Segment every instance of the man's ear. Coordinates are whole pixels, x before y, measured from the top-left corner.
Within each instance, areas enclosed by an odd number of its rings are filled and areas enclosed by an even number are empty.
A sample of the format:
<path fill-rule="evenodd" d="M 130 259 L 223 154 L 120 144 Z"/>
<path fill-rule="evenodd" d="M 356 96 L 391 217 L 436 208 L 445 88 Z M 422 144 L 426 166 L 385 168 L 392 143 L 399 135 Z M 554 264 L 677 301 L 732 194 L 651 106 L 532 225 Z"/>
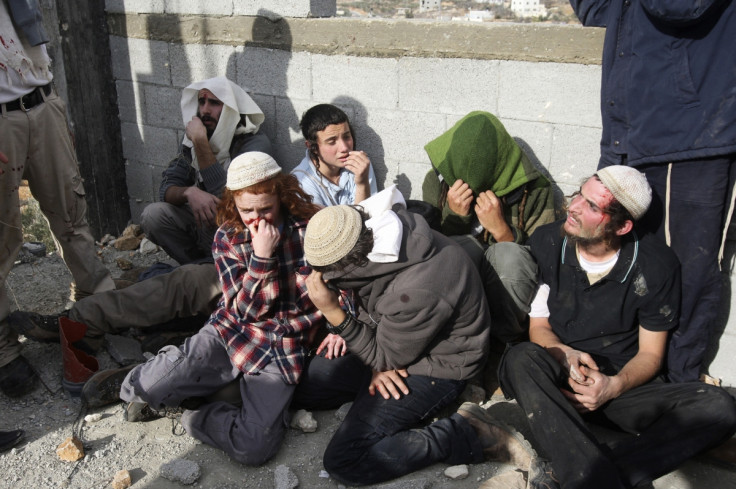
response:
<path fill-rule="evenodd" d="M 310 149 L 311 147 L 311 145 L 309 141 L 305 140 L 305 145 L 307 149 Z"/>
<path fill-rule="evenodd" d="M 621 227 L 616 231 L 616 235 L 619 236 L 623 236 L 628 233 L 633 229 L 633 221 L 627 219 Z"/>

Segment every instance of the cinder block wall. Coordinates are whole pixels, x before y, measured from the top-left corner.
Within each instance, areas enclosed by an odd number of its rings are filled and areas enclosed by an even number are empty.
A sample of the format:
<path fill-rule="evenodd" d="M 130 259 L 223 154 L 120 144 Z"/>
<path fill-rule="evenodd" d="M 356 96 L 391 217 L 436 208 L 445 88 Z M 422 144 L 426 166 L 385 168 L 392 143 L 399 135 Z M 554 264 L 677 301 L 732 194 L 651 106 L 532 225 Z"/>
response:
<path fill-rule="evenodd" d="M 603 30 L 577 27 L 524 24 L 467 24 L 313 18 L 334 14 L 334 0 L 299 0 L 268 2 L 221 0 L 195 1 L 107 0 L 114 71 L 117 84 L 132 214 L 136 220 L 144 206 L 158 199 L 159 175 L 179 149 L 184 127 L 179 108 L 181 88 L 194 81 L 224 74 L 248 90 L 267 116 L 262 129 L 276 146 L 278 162 L 288 171 L 304 157 L 304 143 L 297 125 L 302 113 L 316 103 L 331 102 L 346 110 L 355 128 L 358 147 L 368 152 L 379 178 L 379 189 L 396 182 L 407 198 L 421 198 L 421 181 L 431 165 L 422 147 L 472 109 L 495 113 L 538 165 L 545 169 L 563 194 L 576 189 L 582 178 L 596 171 L 601 127 L 599 107 L 600 64 Z M 736 349 L 736 325 L 726 324 L 731 303 L 727 300 L 722 315 L 723 336 L 713 342 L 711 374 L 723 378 L 726 385 L 736 385 L 736 367 L 727 360 Z M 730 281 L 730 270 L 723 277 Z"/>

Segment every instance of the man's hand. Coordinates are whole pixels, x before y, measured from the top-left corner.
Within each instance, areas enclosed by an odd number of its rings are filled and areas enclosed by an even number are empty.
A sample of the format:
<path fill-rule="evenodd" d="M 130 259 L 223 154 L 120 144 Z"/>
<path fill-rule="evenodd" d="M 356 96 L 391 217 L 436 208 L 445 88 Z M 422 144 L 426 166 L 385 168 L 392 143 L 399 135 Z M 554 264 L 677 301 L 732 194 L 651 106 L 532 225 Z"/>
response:
<path fill-rule="evenodd" d="M 457 214 L 463 216 L 469 215 L 471 206 L 473 201 L 473 193 L 469 186 L 460 179 L 457 179 L 448 190 L 447 197 L 447 203 L 451 210 Z"/>
<path fill-rule="evenodd" d="M 259 219 L 247 225 L 252 235 L 252 239 L 253 251 L 255 255 L 261 258 L 270 258 L 272 255 L 280 239 L 280 233 L 278 228 L 264 219 Z"/>
<path fill-rule="evenodd" d="M 326 359 L 330 359 L 344 356 L 347 351 L 347 346 L 345 340 L 339 335 L 333 334 L 328 334 L 323 340 L 315 353 L 319 355 L 323 349 L 326 351 L 325 356 Z"/>
<path fill-rule="evenodd" d="M 610 377 L 596 370 L 590 369 L 586 367 L 582 367 L 583 374 L 586 379 L 586 383 L 582 384 L 570 378 L 568 383 L 573 392 L 565 389 L 560 390 L 577 411 L 582 414 L 594 411 L 601 407 L 610 400 L 615 398 L 620 395 L 617 377 Z"/>
<path fill-rule="evenodd" d="M 409 394 L 409 390 L 403 380 L 403 378 L 407 378 L 409 375 L 405 369 L 399 369 L 380 372 L 373 372 L 373 376 L 369 388 L 369 393 L 373 396 L 377 390 L 383 398 L 387 400 L 391 397 L 397 400 L 400 399 L 402 392 L 405 396 Z"/>
<path fill-rule="evenodd" d="M 214 226 L 216 221 L 217 206 L 221 200 L 213 195 L 195 186 L 192 186 L 185 189 L 183 194 L 192 210 L 197 226 L 203 228 Z"/>
<path fill-rule="evenodd" d="M 590 385 L 591 380 L 588 377 L 588 373 L 594 371 L 598 372 L 598 367 L 595 361 L 588 353 L 573 349 L 571 348 L 564 352 L 564 359 L 561 363 L 567 370 L 572 381 L 581 385 Z"/>
<path fill-rule="evenodd" d="M 185 131 L 187 137 L 195 144 L 208 141 L 207 131 L 206 127 L 202 122 L 200 118 L 196 116 L 193 116 L 191 121 L 187 123 Z"/>
<path fill-rule="evenodd" d="M 490 190 L 480 193 L 476 201 L 475 212 L 481 224 L 494 238 L 496 242 L 511 241 L 515 240 L 509 226 L 505 221 L 503 209 L 503 202 Z"/>
<path fill-rule="evenodd" d="M 350 151 L 349 155 L 345 161 L 345 168 L 354 174 L 356 184 L 369 184 L 369 176 L 370 160 L 364 151 Z"/>
<path fill-rule="evenodd" d="M 345 318 L 345 313 L 340 307 L 338 293 L 329 289 L 322 277 L 322 273 L 317 271 L 313 270 L 306 280 L 308 295 L 313 304 L 323 313 L 328 321 L 334 325 L 340 324 L 343 320 L 337 321 L 337 317 Z"/>

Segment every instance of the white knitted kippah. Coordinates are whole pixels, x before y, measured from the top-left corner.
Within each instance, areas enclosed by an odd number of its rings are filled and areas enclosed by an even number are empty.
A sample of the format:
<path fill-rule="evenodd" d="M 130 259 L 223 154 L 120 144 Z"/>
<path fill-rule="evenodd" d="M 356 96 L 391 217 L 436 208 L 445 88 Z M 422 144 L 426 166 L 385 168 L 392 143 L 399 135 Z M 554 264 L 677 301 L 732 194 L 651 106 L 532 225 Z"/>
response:
<path fill-rule="evenodd" d="M 614 165 L 598 170 L 596 174 L 599 178 L 601 182 L 611 193 L 630 213 L 636 221 L 645 214 L 652 200 L 652 192 L 646 177 L 639 171 L 631 167 L 620 165 Z"/>
<path fill-rule="evenodd" d="M 270 155 L 260 152 L 248 152 L 240 155 L 233 159 L 228 169 L 226 186 L 229 190 L 234 191 L 242 189 L 266 180 L 279 173 L 281 169 L 277 163 Z"/>
<path fill-rule="evenodd" d="M 357 242 L 362 228 L 362 219 L 360 214 L 355 208 L 345 205 L 326 207 L 315 214 L 308 223 L 304 240 L 305 258 L 310 265 L 317 266 L 325 266 L 335 263 L 347 255 L 353 248 Z"/>

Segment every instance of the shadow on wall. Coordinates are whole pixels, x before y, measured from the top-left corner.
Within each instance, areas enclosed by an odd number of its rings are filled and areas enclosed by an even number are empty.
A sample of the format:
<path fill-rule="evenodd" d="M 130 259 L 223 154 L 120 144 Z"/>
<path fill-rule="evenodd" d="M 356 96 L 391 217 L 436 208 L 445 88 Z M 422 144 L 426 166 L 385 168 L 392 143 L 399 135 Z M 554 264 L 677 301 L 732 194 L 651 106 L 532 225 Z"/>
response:
<path fill-rule="evenodd" d="M 288 70 L 292 60 L 292 37 L 289 24 L 277 14 L 265 9 L 260 9 L 252 25 L 251 40 L 245 42 L 243 52 L 234 54 L 237 71 L 237 77 L 231 77 L 250 94 L 265 114 L 266 118 L 260 130 L 269 137 L 274 147 L 276 159 L 285 171 L 289 171 L 299 163 L 304 155 L 304 144 L 300 137 L 299 122 L 300 117 L 290 97 L 294 89 L 289 87 Z"/>

